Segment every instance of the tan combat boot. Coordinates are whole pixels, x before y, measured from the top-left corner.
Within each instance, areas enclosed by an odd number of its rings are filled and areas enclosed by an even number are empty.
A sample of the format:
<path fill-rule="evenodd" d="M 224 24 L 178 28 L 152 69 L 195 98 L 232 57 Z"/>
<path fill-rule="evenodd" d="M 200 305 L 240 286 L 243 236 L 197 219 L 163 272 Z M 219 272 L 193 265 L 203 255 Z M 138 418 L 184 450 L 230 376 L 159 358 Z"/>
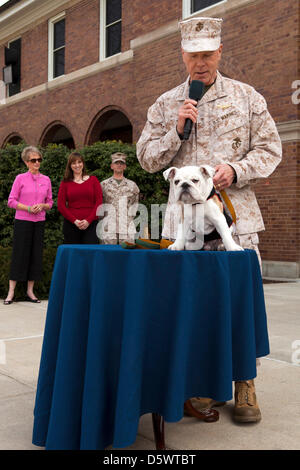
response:
<path fill-rule="evenodd" d="M 233 417 L 235 421 L 244 423 L 253 422 L 259 422 L 261 419 L 261 413 L 257 402 L 254 383 L 254 379 L 246 381 L 239 381 L 235 382 L 235 405 L 234 410 Z"/>

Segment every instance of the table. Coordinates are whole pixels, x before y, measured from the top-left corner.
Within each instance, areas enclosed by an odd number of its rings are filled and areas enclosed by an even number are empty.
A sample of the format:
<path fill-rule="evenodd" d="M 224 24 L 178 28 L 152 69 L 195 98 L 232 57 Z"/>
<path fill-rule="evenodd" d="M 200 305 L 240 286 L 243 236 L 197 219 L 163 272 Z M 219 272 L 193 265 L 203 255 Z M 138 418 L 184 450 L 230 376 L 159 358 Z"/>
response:
<path fill-rule="evenodd" d="M 124 249 L 118 246 L 76 245 L 63 245 L 58 248 L 50 290 L 34 412 L 33 443 L 46 448 L 60 450 L 83 449 L 89 450 L 102 449 L 110 445 L 116 448 L 127 447 L 135 442 L 140 416 L 146 413 L 159 414 L 166 422 L 178 422 L 183 416 L 183 405 L 187 399 L 196 396 L 211 397 L 219 401 L 232 400 L 232 381 L 253 379 L 256 375 L 256 358 L 269 354 L 269 346 L 263 289 L 259 265 L 255 251 L 233 252 L 219 252 Z"/>

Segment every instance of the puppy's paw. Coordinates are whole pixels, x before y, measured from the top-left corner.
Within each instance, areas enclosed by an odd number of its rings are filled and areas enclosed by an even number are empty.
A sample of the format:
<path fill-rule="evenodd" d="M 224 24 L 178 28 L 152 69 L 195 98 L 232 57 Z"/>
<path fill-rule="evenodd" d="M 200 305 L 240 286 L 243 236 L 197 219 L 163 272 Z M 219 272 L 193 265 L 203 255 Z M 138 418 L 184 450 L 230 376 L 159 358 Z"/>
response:
<path fill-rule="evenodd" d="M 240 246 L 238 244 L 234 243 L 228 250 L 229 251 L 244 251 L 244 249 Z"/>
<path fill-rule="evenodd" d="M 173 244 L 168 246 L 169 251 L 170 250 L 177 251 L 184 250 L 184 244 L 180 242 L 176 242 L 176 240 Z"/>
<path fill-rule="evenodd" d="M 188 251 L 198 251 L 202 249 L 204 245 L 203 246 L 203 241 L 199 240 L 196 239 L 196 240 L 190 242 L 186 242 L 185 245 L 184 249 Z"/>

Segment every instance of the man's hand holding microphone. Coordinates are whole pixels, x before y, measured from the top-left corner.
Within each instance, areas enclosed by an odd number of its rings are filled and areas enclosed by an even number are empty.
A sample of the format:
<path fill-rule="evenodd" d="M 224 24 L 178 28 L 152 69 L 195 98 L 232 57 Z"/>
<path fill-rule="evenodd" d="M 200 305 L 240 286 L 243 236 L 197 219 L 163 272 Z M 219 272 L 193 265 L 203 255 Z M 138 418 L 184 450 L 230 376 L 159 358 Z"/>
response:
<path fill-rule="evenodd" d="M 188 140 L 193 126 L 197 121 L 198 112 L 197 105 L 198 101 L 203 97 L 204 85 L 200 80 L 192 80 L 189 91 L 189 98 L 185 100 L 183 104 L 178 111 L 178 119 L 176 128 L 179 136 L 182 140 Z M 216 188 L 220 191 L 231 186 L 236 176 L 235 170 L 229 164 L 220 164 L 215 167 L 216 172 L 213 181 Z"/>

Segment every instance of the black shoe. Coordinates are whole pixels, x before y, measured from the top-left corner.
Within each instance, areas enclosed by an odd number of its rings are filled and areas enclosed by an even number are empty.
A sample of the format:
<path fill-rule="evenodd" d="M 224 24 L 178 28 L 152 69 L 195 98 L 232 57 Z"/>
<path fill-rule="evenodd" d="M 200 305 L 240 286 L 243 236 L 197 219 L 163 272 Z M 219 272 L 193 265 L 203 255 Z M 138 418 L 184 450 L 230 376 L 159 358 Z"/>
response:
<path fill-rule="evenodd" d="M 38 298 L 34 299 L 30 298 L 27 294 L 27 298 L 26 300 L 33 303 L 41 303 L 41 302 Z"/>
<path fill-rule="evenodd" d="M 3 304 L 5 305 L 9 305 L 13 303 L 13 300 L 4 300 Z"/>

